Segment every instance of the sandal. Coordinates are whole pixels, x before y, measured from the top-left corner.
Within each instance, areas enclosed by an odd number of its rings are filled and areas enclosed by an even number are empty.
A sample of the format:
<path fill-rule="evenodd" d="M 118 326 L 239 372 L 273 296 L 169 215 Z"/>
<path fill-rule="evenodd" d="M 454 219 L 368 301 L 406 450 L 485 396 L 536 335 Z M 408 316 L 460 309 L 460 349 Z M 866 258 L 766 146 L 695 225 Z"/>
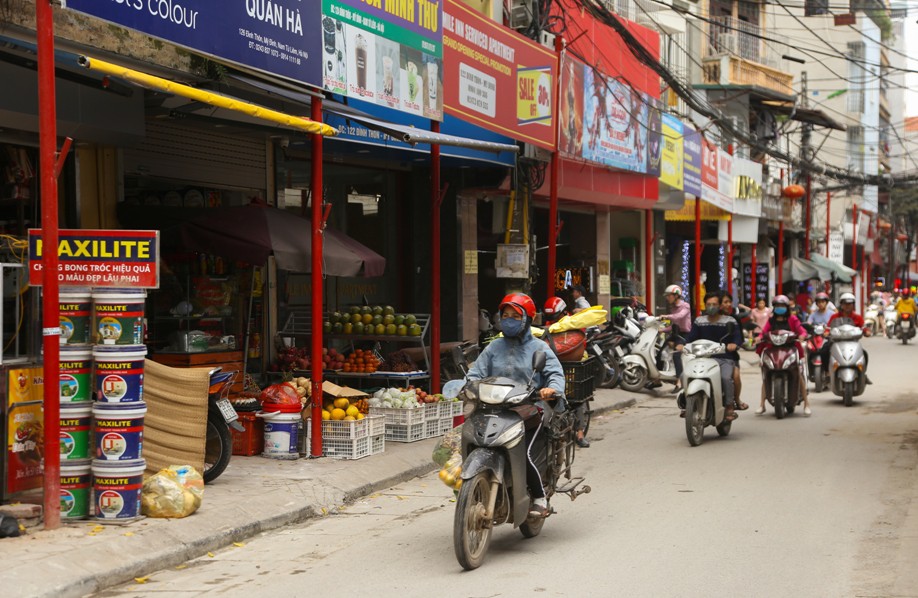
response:
<path fill-rule="evenodd" d="M 529 516 L 532 517 L 547 518 L 550 513 L 549 508 L 544 506 L 538 505 L 533 503 L 530 507 L 529 512 Z"/>
<path fill-rule="evenodd" d="M 741 411 L 749 409 L 749 405 L 737 399 L 734 403 L 735 409 Z"/>
<path fill-rule="evenodd" d="M 724 418 L 725 421 L 731 422 L 735 420 L 740 416 L 731 408 L 727 408 Z"/>

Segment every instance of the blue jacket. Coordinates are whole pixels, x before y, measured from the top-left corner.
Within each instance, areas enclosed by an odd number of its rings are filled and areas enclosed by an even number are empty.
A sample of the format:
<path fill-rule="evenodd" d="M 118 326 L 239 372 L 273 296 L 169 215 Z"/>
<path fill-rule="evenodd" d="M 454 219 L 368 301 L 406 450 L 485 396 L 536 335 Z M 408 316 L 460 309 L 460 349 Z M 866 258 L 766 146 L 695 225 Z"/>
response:
<path fill-rule="evenodd" d="M 527 383 L 532 372 L 532 357 L 538 351 L 543 351 L 546 355 L 546 365 L 542 372 L 535 374 L 534 381 L 537 388 L 549 387 L 563 395 L 565 390 L 565 380 L 562 366 L 560 362 L 545 342 L 535 338 L 527 327 L 519 339 L 500 337 L 491 342 L 479 356 L 465 377 L 470 380 L 478 380 L 490 377 L 506 377 L 522 384 Z"/>

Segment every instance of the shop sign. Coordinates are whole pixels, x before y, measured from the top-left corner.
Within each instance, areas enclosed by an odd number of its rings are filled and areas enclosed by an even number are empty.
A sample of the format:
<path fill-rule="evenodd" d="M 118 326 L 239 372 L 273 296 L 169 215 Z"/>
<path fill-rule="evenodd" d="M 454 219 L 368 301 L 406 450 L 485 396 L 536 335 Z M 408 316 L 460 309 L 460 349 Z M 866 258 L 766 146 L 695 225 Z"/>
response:
<path fill-rule="evenodd" d="M 62 0 L 64 7 L 197 51 L 215 58 L 308 84 L 321 86 L 321 39 L 312 28 L 320 12 L 320 0 L 252 0 L 225 2 L 209 0 L 185 0 L 181 2 L 170 0 Z"/>
<path fill-rule="evenodd" d="M 553 97 L 557 58 L 554 52 L 480 14 L 458 0 L 445 0 L 443 29 L 444 107 L 448 113 L 503 135 L 550 150 L 555 150 L 555 101 Z"/>
<path fill-rule="evenodd" d="M 710 145 L 702 140 L 702 198 L 705 202 L 728 212 L 732 212 L 734 207 L 732 184 L 732 156 L 715 146 Z"/>
<path fill-rule="evenodd" d="M 698 197 L 702 197 L 702 142 L 700 133 L 688 127 L 684 127 L 683 149 L 684 181 L 684 192 Z"/>
<path fill-rule="evenodd" d="M 562 69 L 561 89 L 566 90 L 562 93 L 560 117 L 561 121 L 559 150 L 566 157 L 577 158 L 620 169 L 640 173 L 648 173 L 659 159 L 660 140 L 656 134 L 648 135 L 648 130 L 655 130 L 650 121 L 653 98 L 620 81 L 576 60 L 566 57 Z M 681 180 L 681 157 L 679 167 Z"/>
<path fill-rule="evenodd" d="M 583 286 L 587 293 L 593 292 L 593 277 L 594 273 L 593 268 L 587 267 L 577 267 L 573 268 L 560 268 L 555 270 L 555 291 L 564 291 L 578 285 Z M 611 278 L 610 280 L 610 291 L 611 289 Z"/>
<path fill-rule="evenodd" d="M 42 483 L 42 457 L 44 448 L 42 400 L 43 396 L 43 374 L 41 368 L 9 369 L 7 384 L 8 395 L 7 416 L 7 467 L 6 494 L 10 494 L 41 487 Z"/>
<path fill-rule="evenodd" d="M 679 119 L 670 114 L 663 114 L 662 119 L 662 144 L 660 181 L 674 189 L 683 189 L 684 185 L 683 168 L 684 164 L 683 151 L 683 124 Z"/>
<path fill-rule="evenodd" d="M 717 190 L 719 183 L 718 172 L 718 148 L 702 139 L 702 166 L 701 173 L 702 185 Z"/>
<path fill-rule="evenodd" d="M 60 286 L 159 288 L 159 258 L 160 252 L 159 231 L 117 230 L 73 230 L 61 229 L 59 233 L 58 254 L 59 258 L 58 277 Z M 29 229 L 29 283 L 33 286 L 42 286 L 42 259 L 43 249 L 41 229 Z"/>
<path fill-rule="evenodd" d="M 322 80 L 324 88 L 329 91 L 435 120 L 443 119 L 443 83 L 442 60 L 443 56 L 442 3 L 437 0 L 322 0 L 321 38 L 322 42 Z"/>
<path fill-rule="evenodd" d="M 763 177 L 761 164 L 747 159 L 736 157 L 734 161 L 734 189 L 732 194 L 735 199 L 733 214 L 760 217 L 762 213 L 762 200 L 763 194 L 762 183 Z"/>
<path fill-rule="evenodd" d="M 768 303 L 769 275 L 769 264 L 756 263 L 756 299 L 765 299 Z M 755 302 L 750 295 L 752 280 L 752 267 L 751 263 L 744 263 L 743 267 L 744 293 L 744 305 L 754 306 Z"/>

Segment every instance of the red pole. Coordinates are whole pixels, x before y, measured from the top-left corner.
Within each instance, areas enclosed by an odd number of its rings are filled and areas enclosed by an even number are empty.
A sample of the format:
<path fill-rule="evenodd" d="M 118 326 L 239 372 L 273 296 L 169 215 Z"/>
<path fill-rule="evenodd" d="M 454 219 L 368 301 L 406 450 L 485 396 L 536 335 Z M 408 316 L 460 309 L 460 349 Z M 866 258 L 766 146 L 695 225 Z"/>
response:
<path fill-rule="evenodd" d="M 440 144 L 431 144 L 431 254 L 432 258 L 431 279 L 432 306 L 431 311 L 431 353 L 430 368 L 431 384 L 430 393 L 440 393 L 440 360 L 441 314 L 440 309 L 441 291 L 440 214 L 441 191 L 440 176 Z M 440 122 L 431 120 L 431 132 L 440 133 Z"/>
<path fill-rule="evenodd" d="M 653 212 L 650 208 L 645 211 L 645 236 L 647 240 L 645 247 L 645 304 L 649 313 L 653 312 L 654 306 L 653 299 L 654 295 L 653 286 L 653 225 Z"/>
<path fill-rule="evenodd" d="M 756 294 L 757 286 L 756 274 L 757 264 L 757 244 L 752 244 L 751 267 L 751 272 L 750 291 L 751 303 L 750 307 L 756 306 L 758 298 Z M 766 298 L 765 297 L 767 303 L 767 296 Z"/>
<path fill-rule="evenodd" d="M 555 148 L 551 155 L 550 172 L 550 190 L 547 271 L 547 298 L 553 297 L 555 293 L 555 275 L 556 267 L 558 230 L 557 226 L 558 214 L 558 198 L 560 163 L 560 157 L 557 139 L 557 126 L 556 129 Z M 562 68 L 562 59 L 563 39 L 559 34 L 555 39 L 555 48 L 557 59 L 557 77 L 554 91 L 556 100 L 560 98 L 560 83 Z"/>
<path fill-rule="evenodd" d="M 784 253 L 784 222 L 782 219 L 779 224 L 778 255 L 777 282 L 777 289 L 778 294 L 783 293 L 783 275 Z"/>
<path fill-rule="evenodd" d="M 828 258 L 830 254 L 829 245 L 830 247 L 830 230 L 831 216 L 830 218 L 831 210 L 831 192 L 827 190 L 826 205 L 826 257 Z"/>
<path fill-rule="evenodd" d="M 37 0 L 36 5 L 36 30 L 37 40 L 40 155 L 41 215 L 43 250 L 42 254 L 43 372 L 43 397 L 44 457 L 43 508 L 45 529 L 60 528 L 60 439 L 59 420 L 60 416 L 59 365 L 60 335 L 58 264 L 58 189 L 55 171 L 57 146 L 53 11 L 49 0 Z"/>
<path fill-rule="evenodd" d="M 700 315 L 704 295 L 701 285 L 701 252 L 702 248 L 701 243 L 701 198 L 695 197 L 695 242 L 694 255 L 695 307 L 696 317 Z"/>
<path fill-rule="evenodd" d="M 323 205 L 324 201 L 323 180 L 323 136 L 319 134 L 312 134 L 311 192 L 312 203 L 311 208 L 311 250 L 312 254 L 311 273 L 312 298 L 311 313 L 312 330 L 311 365 L 312 395 L 312 424 L 311 457 L 321 457 L 323 453 L 322 428 L 322 418 L 321 414 L 323 399 L 322 383 L 323 349 L 323 309 L 324 305 L 323 292 Z M 311 101 L 311 118 L 316 122 L 322 122 L 322 99 L 314 97 Z"/>
<path fill-rule="evenodd" d="M 808 173 L 806 183 L 806 194 L 805 217 L 806 220 L 805 225 L 805 258 L 810 259 L 810 240 L 811 218 L 811 175 Z"/>
<path fill-rule="evenodd" d="M 732 296 L 733 290 L 733 277 L 732 273 L 734 257 L 733 230 L 733 226 L 732 215 L 730 215 L 727 228 L 728 234 L 728 246 L 727 250 L 728 254 L 728 262 L 726 267 L 727 271 L 726 273 L 727 277 L 727 290 Z"/>
<path fill-rule="evenodd" d="M 855 203 L 852 210 L 853 233 L 852 242 L 852 268 L 857 272 L 853 275 L 852 286 L 855 296 L 858 296 L 857 283 L 858 285 L 857 279 L 859 278 L 857 250 L 858 234 L 858 205 Z"/>

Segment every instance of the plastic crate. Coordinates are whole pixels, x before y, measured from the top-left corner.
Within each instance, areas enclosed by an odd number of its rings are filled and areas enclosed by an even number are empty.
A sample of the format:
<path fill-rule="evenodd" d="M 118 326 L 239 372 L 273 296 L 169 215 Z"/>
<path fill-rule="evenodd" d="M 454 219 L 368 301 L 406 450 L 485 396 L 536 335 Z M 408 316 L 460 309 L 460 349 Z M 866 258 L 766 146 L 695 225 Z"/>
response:
<path fill-rule="evenodd" d="M 440 419 L 433 419 L 424 422 L 424 438 L 432 438 L 441 435 L 440 431 Z"/>
<path fill-rule="evenodd" d="M 398 409 L 390 408 L 370 407 L 370 415 L 379 415 L 384 416 L 386 426 L 397 425 L 403 425 L 422 424 L 425 420 L 423 408 L 409 409 Z"/>
<path fill-rule="evenodd" d="M 370 455 L 382 454 L 385 450 L 385 442 L 386 438 L 384 433 L 376 435 L 370 437 Z"/>
<path fill-rule="evenodd" d="M 335 438 L 327 438 L 323 436 L 323 455 L 330 458 L 355 460 L 374 454 L 372 450 L 374 444 L 374 438 L 367 436 L 353 439 Z M 300 454 L 308 454 L 311 446 L 311 426 L 305 425 L 306 433 L 301 435 L 300 450 Z"/>
<path fill-rule="evenodd" d="M 369 422 L 369 436 L 374 437 L 386 434 L 385 433 L 386 425 L 386 418 L 382 416 L 370 415 L 367 415 L 364 420 Z"/>
<path fill-rule="evenodd" d="M 383 429 L 384 431 L 385 418 L 378 415 L 370 415 L 361 420 L 348 421 L 338 420 L 327 420 L 323 421 L 323 439 L 353 439 L 362 438 L 373 435 L 375 428 L 377 435 Z"/>
<path fill-rule="evenodd" d="M 230 428 L 232 439 L 232 455 L 243 456 L 252 456 L 262 453 L 264 446 L 264 420 L 256 417 L 254 413 L 246 412 L 238 413 L 240 424 L 246 429 L 243 433 Z"/>
<path fill-rule="evenodd" d="M 454 428 L 453 423 L 453 417 L 449 416 L 439 420 L 439 431 L 438 436 L 443 435 L 449 432 Z"/>
<path fill-rule="evenodd" d="M 387 421 L 386 428 L 385 437 L 387 441 L 396 442 L 413 442 L 425 439 L 425 429 L 426 423 L 422 421 L 414 424 L 398 424 L 390 425 Z"/>
<path fill-rule="evenodd" d="M 594 393 L 595 373 L 595 365 L 597 361 L 594 357 L 585 361 L 575 362 L 562 362 L 565 379 L 565 394 L 568 400 L 573 401 L 583 401 L 590 397 Z"/>
<path fill-rule="evenodd" d="M 433 403 L 426 404 L 422 407 L 424 414 L 424 422 L 437 421 L 440 417 L 441 408 L 439 402 Z"/>
<path fill-rule="evenodd" d="M 450 420 L 454 417 L 463 415 L 463 401 L 451 401 L 449 402 L 440 403 L 446 407 L 445 412 L 441 413 L 442 417 L 449 417 Z"/>

